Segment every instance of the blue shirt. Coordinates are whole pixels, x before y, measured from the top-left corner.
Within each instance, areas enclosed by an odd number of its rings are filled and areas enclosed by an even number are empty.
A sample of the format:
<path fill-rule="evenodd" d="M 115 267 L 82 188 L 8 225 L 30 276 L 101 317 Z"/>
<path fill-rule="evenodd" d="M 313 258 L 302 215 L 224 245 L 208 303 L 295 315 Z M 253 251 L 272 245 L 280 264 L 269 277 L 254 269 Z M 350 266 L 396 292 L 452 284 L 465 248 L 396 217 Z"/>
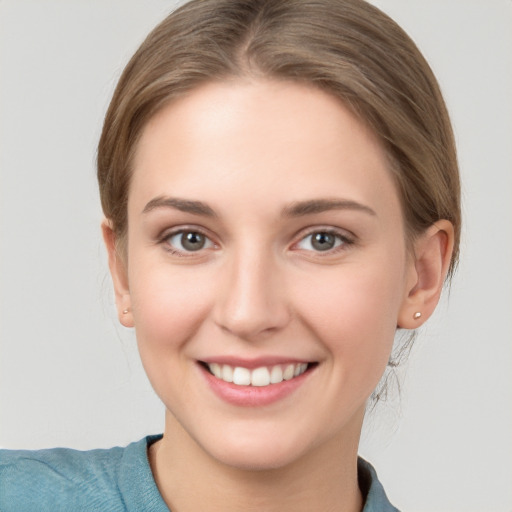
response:
<path fill-rule="evenodd" d="M 61 448 L 34 451 L 20 450 L 0 450 L 0 512 L 63 512 L 78 511 L 82 512 L 97 511 L 120 512 L 170 512 L 159 492 L 150 469 L 147 453 L 150 444 L 161 438 L 161 435 L 147 437 L 124 448 L 119 447 L 86 451 Z M 359 486 L 365 499 L 364 512 L 399 512 L 389 502 L 372 466 L 362 459 L 358 459 Z"/>

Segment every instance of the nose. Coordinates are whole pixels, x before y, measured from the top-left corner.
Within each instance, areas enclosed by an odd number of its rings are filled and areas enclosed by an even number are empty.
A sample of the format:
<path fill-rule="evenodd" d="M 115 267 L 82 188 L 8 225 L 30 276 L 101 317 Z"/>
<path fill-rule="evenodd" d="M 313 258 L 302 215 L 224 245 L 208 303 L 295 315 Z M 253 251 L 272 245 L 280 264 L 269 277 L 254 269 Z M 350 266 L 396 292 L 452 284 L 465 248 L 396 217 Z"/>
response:
<path fill-rule="evenodd" d="M 227 260 L 223 272 L 222 287 L 217 296 L 215 312 L 215 321 L 222 329 L 239 338 L 251 341 L 278 331 L 284 328 L 290 320 L 290 311 L 285 289 L 283 272 L 274 257 L 269 254 L 263 254 L 249 250 L 240 253 Z"/>

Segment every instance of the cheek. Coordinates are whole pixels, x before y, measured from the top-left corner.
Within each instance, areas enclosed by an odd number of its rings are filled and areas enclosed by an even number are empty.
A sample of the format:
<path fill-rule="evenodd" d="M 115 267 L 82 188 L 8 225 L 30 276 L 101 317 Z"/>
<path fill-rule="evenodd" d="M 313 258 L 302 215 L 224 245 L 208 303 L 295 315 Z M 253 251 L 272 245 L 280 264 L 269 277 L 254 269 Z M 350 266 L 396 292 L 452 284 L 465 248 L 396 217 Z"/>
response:
<path fill-rule="evenodd" d="M 176 358 L 176 354 L 186 356 L 182 349 L 193 336 L 207 313 L 209 292 L 208 280 L 198 279 L 198 272 L 186 267 L 176 267 L 151 265 L 139 266 L 136 273 L 130 277 L 130 291 L 133 315 L 141 357 L 148 373 L 152 372 L 153 367 L 159 367 L 164 360 L 168 362 Z M 149 369 L 147 362 L 152 363 Z M 172 354 L 173 358 L 166 358 Z"/>
<path fill-rule="evenodd" d="M 321 276 L 316 275 L 316 282 L 304 283 L 303 293 L 297 293 L 302 299 L 299 308 L 303 312 L 301 316 L 332 356 L 333 363 L 343 374 L 341 378 L 345 381 L 350 380 L 352 385 L 363 385 L 371 391 L 378 381 L 388 362 L 394 339 L 398 314 L 403 294 L 400 266 L 394 267 L 387 262 L 374 268 L 363 265 L 346 267 Z M 381 268 L 387 268 L 389 272 L 383 273 Z"/>

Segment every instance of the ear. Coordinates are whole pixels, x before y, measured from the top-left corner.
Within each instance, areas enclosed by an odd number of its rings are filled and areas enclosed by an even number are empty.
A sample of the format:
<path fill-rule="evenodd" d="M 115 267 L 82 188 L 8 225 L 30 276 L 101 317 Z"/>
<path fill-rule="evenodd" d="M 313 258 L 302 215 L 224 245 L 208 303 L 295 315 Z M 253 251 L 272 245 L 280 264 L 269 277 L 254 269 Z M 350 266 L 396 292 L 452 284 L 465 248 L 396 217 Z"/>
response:
<path fill-rule="evenodd" d="M 116 241 L 116 237 L 110 221 L 106 218 L 101 225 L 104 242 L 107 250 L 109 267 L 114 286 L 116 303 L 118 313 L 118 317 L 121 324 L 126 327 L 134 327 L 131 305 L 131 299 L 129 289 L 127 271 L 125 262 L 119 253 Z"/>
<path fill-rule="evenodd" d="M 440 220 L 427 229 L 414 243 L 414 249 L 406 290 L 407 294 L 400 309 L 398 319 L 398 327 L 409 329 L 415 329 L 424 323 L 433 313 L 438 303 L 449 267 L 453 250 L 454 238 L 454 232 L 453 225 L 448 220 Z"/>

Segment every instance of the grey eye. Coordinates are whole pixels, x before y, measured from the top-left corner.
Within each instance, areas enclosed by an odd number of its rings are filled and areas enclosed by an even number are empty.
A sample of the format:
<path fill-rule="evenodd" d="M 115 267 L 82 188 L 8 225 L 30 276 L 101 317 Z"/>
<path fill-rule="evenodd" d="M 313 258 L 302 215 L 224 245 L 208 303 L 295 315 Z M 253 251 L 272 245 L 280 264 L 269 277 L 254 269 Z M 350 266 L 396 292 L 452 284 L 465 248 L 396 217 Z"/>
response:
<path fill-rule="evenodd" d="M 168 244 L 180 251 L 187 252 L 191 252 L 198 251 L 205 248 L 211 247 L 213 244 L 206 236 L 201 233 L 193 231 L 182 231 L 170 236 L 168 239 Z"/>
<path fill-rule="evenodd" d="M 205 237 L 198 233 L 190 232 L 186 232 L 181 235 L 181 243 L 184 248 L 189 251 L 195 251 L 199 250 L 203 248 L 205 244 Z"/>
<path fill-rule="evenodd" d="M 335 246 L 336 239 L 334 235 L 327 233 L 316 233 L 312 235 L 311 243 L 312 247 L 319 251 L 323 251 L 331 249 Z"/>
<path fill-rule="evenodd" d="M 340 246 L 345 242 L 341 236 L 333 233 L 320 231 L 309 234 L 299 242 L 298 246 L 300 249 L 319 252 L 325 252 Z"/>

